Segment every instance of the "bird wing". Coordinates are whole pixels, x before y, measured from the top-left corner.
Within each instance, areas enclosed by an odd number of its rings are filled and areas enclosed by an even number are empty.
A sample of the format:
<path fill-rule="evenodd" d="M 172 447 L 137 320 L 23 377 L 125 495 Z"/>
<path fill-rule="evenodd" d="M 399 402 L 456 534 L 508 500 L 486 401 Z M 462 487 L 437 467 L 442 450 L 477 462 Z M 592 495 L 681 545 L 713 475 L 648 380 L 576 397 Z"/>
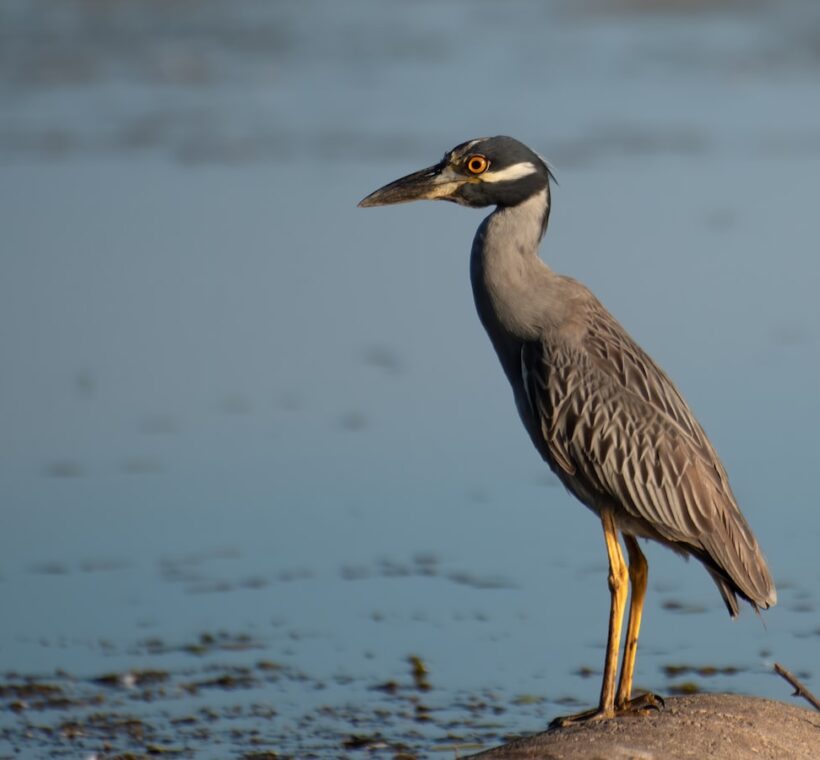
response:
<path fill-rule="evenodd" d="M 756 605 L 765 607 L 774 602 L 774 587 L 756 541 L 733 496 L 725 472 L 711 444 L 673 383 L 590 293 L 580 313 L 573 316 L 573 339 L 530 342 L 522 347 L 521 363 L 527 397 L 549 455 L 568 476 L 567 480 L 592 499 L 619 505 L 626 513 L 666 541 L 699 557 L 717 574 L 716 579 L 731 612 L 736 613 L 736 601 L 728 597 L 720 576 L 730 581 L 729 592 L 737 591 Z"/>
<path fill-rule="evenodd" d="M 705 433 L 684 399 L 670 378 L 630 336 L 611 314 L 591 294 L 583 316 L 584 338 L 583 345 L 594 365 L 603 372 L 613 378 L 624 391 L 635 395 L 672 421 L 696 443 L 712 452 L 716 469 L 723 479 L 727 476 Z"/>

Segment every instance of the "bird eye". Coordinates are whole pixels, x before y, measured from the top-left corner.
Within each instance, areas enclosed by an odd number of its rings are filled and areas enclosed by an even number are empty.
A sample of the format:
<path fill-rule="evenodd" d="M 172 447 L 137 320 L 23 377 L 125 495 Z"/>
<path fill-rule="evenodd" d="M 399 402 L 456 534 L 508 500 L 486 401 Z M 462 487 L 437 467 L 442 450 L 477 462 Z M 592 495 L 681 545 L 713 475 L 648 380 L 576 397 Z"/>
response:
<path fill-rule="evenodd" d="M 474 175 L 478 175 L 484 173 L 489 166 L 489 161 L 484 155 L 477 154 L 468 158 L 466 165 L 468 171 Z"/>

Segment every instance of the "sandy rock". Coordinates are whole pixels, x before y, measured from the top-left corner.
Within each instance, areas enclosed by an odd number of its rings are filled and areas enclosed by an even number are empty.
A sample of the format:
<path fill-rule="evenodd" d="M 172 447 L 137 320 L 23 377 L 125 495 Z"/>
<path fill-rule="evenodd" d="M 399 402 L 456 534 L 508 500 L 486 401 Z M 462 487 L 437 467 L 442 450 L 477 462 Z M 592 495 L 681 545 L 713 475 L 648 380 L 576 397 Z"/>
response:
<path fill-rule="evenodd" d="M 820 712 L 771 700 L 737 695 L 697 695 L 667 698 L 665 709 L 661 712 L 550 730 L 471 756 L 488 760 L 676 760 L 686 758 L 726 760 L 820 760 Z"/>

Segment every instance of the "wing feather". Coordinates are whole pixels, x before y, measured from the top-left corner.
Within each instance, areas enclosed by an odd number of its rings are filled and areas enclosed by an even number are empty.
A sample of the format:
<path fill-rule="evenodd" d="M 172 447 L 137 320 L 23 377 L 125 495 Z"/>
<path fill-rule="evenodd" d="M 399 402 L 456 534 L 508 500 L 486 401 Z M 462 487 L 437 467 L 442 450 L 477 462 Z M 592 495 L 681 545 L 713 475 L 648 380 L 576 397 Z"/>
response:
<path fill-rule="evenodd" d="M 758 607 L 767 607 L 776 601 L 774 586 L 759 547 L 732 494 L 727 475 L 708 438 L 674 384 L 590 293 L 583 313 L 571 324 L 570 338 L 557 340 L 524 344 L 521 354 L 522 374 L 527 400 L 540 430 L 542 455 L 565 474 L 564 481 L 583 501 L 615 504 L 656 537 L 701 559 L 713 575 L 731 613 L 737 612 L 736 592 Z"/>

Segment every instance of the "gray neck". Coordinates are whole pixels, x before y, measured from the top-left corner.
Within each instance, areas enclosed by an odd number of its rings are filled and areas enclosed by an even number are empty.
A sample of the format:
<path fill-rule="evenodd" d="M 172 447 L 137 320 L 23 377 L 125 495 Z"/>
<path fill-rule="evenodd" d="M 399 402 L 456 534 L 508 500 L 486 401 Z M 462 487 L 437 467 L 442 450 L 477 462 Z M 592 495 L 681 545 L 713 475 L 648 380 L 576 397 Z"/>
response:
<path fill-rule="evenodd" d="M 545 230 L 549 207 L 549 189 L 544 189 L 517 206 L 498 208 L 480 224 L 473 243 L 471 259 L 471 279 L 477 311 L 506 369 L 506 354 L 515 352 L 517 361 L 521 342 L 536 339 L 541 331 L 545 316 L 545 290 L 555 276 L 538 256 L 538 247 Z"/>

